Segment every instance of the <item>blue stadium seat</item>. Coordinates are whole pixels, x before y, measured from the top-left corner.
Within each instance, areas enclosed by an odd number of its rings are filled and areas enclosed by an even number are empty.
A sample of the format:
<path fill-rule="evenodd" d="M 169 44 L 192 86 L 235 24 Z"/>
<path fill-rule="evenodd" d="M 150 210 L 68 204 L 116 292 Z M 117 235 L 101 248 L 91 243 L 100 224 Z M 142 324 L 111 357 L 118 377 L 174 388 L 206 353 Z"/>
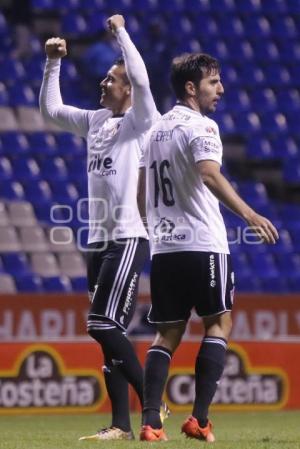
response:
<path fill-rule="evenodd" d="M 283 177 L 286 183 L 300 185 L 300 157 L 299 159 L 292 160 L 294 159 L 288 159 L 284 161 L 283 172 Z"/>
<path fill-rule="evenodd" d="M 23 188 L 22 184 L 16 181 L 10 181 L 6 180 L 1 182 L 0 183 L 0 197 L 9 200 L 21 200 L 25 199 L 24 189 Z"/>
<path fill-rule="evenodd" d="M 264 0 L 260 2 L 261 10 L 261 12 L 268 15 L 268 16 L 272 16 L 275 15 L 275 16 L 283 14 L 287 11 L 287 6 L 285 0 L 284 1 L 280 0 Z"/>
<path fill-rule="evenodd" d="M 39 276 L 35 274 L 24 274 L 26 275 L 16 277 L 15 280 L 17 287 L 18 291 L 22 293 L 40 293 L 44 292 L 44 290 L 40 276 Z"/>
<path fill-rule="evenodd" d="M 260 120 L 261 118 L 262 127 L 265 131 L 267 133 L 277 135 L 277 138 L 282 135 L 284 135 L 288 133 L 288 124 L 286 118 L 283 114 L 279 113 L 274 113 L 266 112 L 268 113 L 261 114 Z"/>
<path fill-rule="evenodd" d="M 265 138 L 260 135 L 254 135 L 249 138 L 246 147 L 246 152 L 247 158 L 257 160 L 265 160 L 274 159 L 275 157 L 270 140 Z"/>
<path fill-rule="evenodd" d="M 261 40 L 255 40 L 252 44 L 255 56 L 255 61 L 261 64 L 275 63 L 280 61 L 281 60 L 281 56 L 277 46 L 272 40 L 265 40 L 259 39 Z"/>
<path fill-rule="evenodd" d="M 58 154 L 58 150 L 55 138 L 52 134 L 41 131 L 42 132 L 35 132 L 27 135 L 29 140 L 31 152 L 39 159 L 47 158 L 49 156 L 55 156 Z"/>
<path fill-rule="evenodd" d="M 239 112 L 240 111 L 245 112 L 249 112 L 251 108 L 249 96 L 245 89 L 232 89 L 227 92 L 226 91 L 225 97 L 226 105 L 228 106 L 229 110 L 235 110 L 235 112 Z"/>
<path fill-rule="evenodd" d="M 252 112 L 242 112 L 238 113 L 238 112 L 234 114 L 234 120 L 236 129 L 238 133 L 244 135 L 248 136 L 253 134 L 256 133 L 260 133 L 261 131 L 261 124 L 259 116 L 256 113 Z"/>
<path fill-rule="evenodd" d="M 291 278 L 287 281 L 289 282 L 289 286 L 290 292 L 297 293 L 299 294 L 300 290 L 300 278 L 299 276 L 295 278 Z"/>
<path fill-rule="evenodd" d="M 299 64 L 300 56 L 300 46 L 299 39 L 289 40 L 291 39 L 287 40 L 280 40 L 278 41 L 278 45 L 280 53 L 280 57 L 281 61 L 282 62 L 290 66 L 294 64 Z M 299 27 L 300 23 L 299 21 L 296 26 Z"/>
<path fill-rule="evenodd" d="M 53 224 L 51 218 L 51 209 L 52 203 L 50 202 L 45 202 L 41 204 L 36 204 L 34 205 L 35 213 L 36 217 L 40 223 L 51 224 Z"/>
<path fill-rule="evenodd" d="M 285 253 L 281 254 L 279 253 L 277 254 L 276 255 L 276 262 L 281 274 L 287 278 L 299 278 L 300 268 L 300 254 L 294 253 Z"/>
<path fill-rule="evenodd" d="M 96 35 L 100 32 L 104 32 L 106 29 L 106 23 L 107 15 L 101 12 L 96 10 L 90 12 L 90 14 L 86 14 L 85 19 L 86 17 L 87 33 L 89 35 Z"/>
<path fill-rule="evenodd" d="M 289 254 L 293 253 L 294 247 L 289 231 L 287 229 L 281 228 L 283 229 L 278 229 L 279 236 L 279 240 L 277 241 L 275 245 L 270 245 L 269 248 L 269 252 L 281 256 L 285 254 Z M 275 224 L 274 221 L 273 224 Z"/>
<path fill-rule="evenodd" d="M 276 294 L 281 294 L 290 292 L 290 288 L 289 284 L 285 278 L 281 277 L 275 277 L 277 278 L 263 279 L 262 282 L 262 287 L 264 292 L 268 293 L 272 293 L 276 292 Z"/>
<path fill-rule="evenodd" d="M 85 35 L 88 31 L 87 24 L 85 19 L 82 15 L 75 12 L 70 12 L 62 16 L 61 23 L 61 33 L 66 36 L 75 38 L 78 37 Z"/>
<path fill-rule="evenodd" d="M 253 204 L 254 202 L 257 206 L 260 205 L 265 205 L 268 201 L 268 195 L 265 187 L 263 183 L 259 182 L 251 181 L 247 181 L 239 183 L 239 192 L 242 197 L 243 198 Z"/>
<path fill-rule="evenodd" d="M 266 88 L 262 89 L 255 89 L 251 94 L 250 98 L 253 109 L 262 112 L 260 113 L 269 112 L 279 112 L 280 108 L 277 93 L 275 94 L 274 90 L 270 88 Z"/>
<path fill-rule="evenodd" d="M 62 204 L 72 205 L 73 204 L 78 200 L 79 196 L 78 192 L 74 184 L 69 182 L 67 182 L 64 180 L 53 180 L 55 181 L 50 181 L 50 184 L 53 196 L 54 201 L 59 203 Z"/>
<path fill-rule="evenodd" d="M 225 113 L 219 113 L 221 112 L 214 114 L 214 118 L 217 120 L 220 131 L 222 135 L 234 134 L 238 132 L 238 129 L 231 114 Z"/>
<path fill-rule="evenodd" d="M 269 21 L 263 16 L 261 15 L 250 15 L 249 13 L 249 16 L 245 18 L 244 22 L 243 22 L 246 35 L 249 37 L 247 38 L 252 38 L 259 39 L 259 42 L 263 42 L 263 39 L 270 37 L 271 33 L 271 29 Z"/>
<path fill-rule="evenodd" d="M 296 112 L 300 113 L 300 97 L 299 90 L 294 88 L 290 88 L 292 89 L 287 89 L 279 90 L 276 94 L 278 104 L 278 108 L 283 112 L 289 112 L 293 113 Z"/>
<path fill-rule="evenodd" d="M 34 204 L 35 206 L 39 204 L 51 204 L 53 200 L 52 193 L 49 185 L 46 181 L 42 180 L 37 182 L 35 181 L 27 181 L 25 185 L 26 199 Z"/>
<path fill-rule="evenodd" d="M 34 180 L 36 181 L 41 179 L 41 175 L 39 167 L 35 159 L 30 157 L 19 156 L 19 157 L 14 159 L 13 163 L 14 169 L 14 175 L 17 179 L 21 181 L 21 182 L 29 180 Z"/>
<path fill-rule="evenodd" d="M 25 106 L 30 107 L 37 106 L 38 101 L 33 90 L 30 86 L 24 84 L 20 84 L 19 83 L 15 84 L 9 89 L 10 105 L 14 107 L 21 106 Z"/>
<path fill-rule="evenodd" d="M 233 35 L 240 39 L 244 39 L 245 37 L 244 23 L 242 22 L 240 18 L 231 14 L 225 14 L 217 16 L 217 21 L 219 29 L 219 35 L 223 37 L 222 38 L 226 40 L 226 38 L 232 38 Z"/>
<path fill-rule="evenodd" d="M 257 0 L 245 0 L 241 1 L 236 1 L 235 4 L 235 9 L 238 14 L 244 14 L 246 15 L 259 13 L 261 9 L 261 2 L 257 2 Z"/>
<path fill-rule="evenodd" d="M 29 274 L 31 274 L 31 267 L 26 255 L 23 253 L 7 253 L 5 254 L 1 254 L 3 265 L 8 273 L 17 276 L 21 276 Z"/>
<path fill-rule="evenodd" d="M 208 35 L 210 40 L 206 40 L 206 45 L 210 44 L 213 39 L 218 38 L 219 34 L 218 25 L 216 21 L 212 15 L 201 11 L 198 15 L 195 10 L 195 13 L 192 18 L 193 20 L 194 29 L 197 30 L 195 34 L 196 38 L 202 37 L 207 39 Z"/>
<path fill-rule="evenodd" d="M 47 12 L 50 10 L 55 10 L 54 0 L 30 0 L 31 8 L 32 8 L 34 12 Z"/>
<path fill-rule="evenodd" d="M 257 64 L 252 63 L 243 64 L 238 67 L 238 75 L 240 78 L 240 82 L 246 87 L 253 89 L 257 89 L 262 88 L 268 85 L 269 86 L 263 71 Z"/>
<path fill-rule="evenodd" d="M 298 16 L 300 15 L 300 3 L 296 1 L 292 0 L 286 0 L 286 4 L 289 12 L 290 13 L 294 14 Z"/>
<path fill-rule="evenodd" d="M 73 291 L 78 292 L 87 292 L 88 288 L 87 282 L 87 278 L 85 277 L 75 277 L 71 279 L 71 280 Z"/>
<path fill-rule="evenodd" d="M 284 38 L 285 40 L 289 38 L 290 39 L 296 38 L 299 36 L 297 28 L 295 22 L 291 16 L 285 15 L 275 15 L 271 18 L 271 22 L 272 34 L 275 37 Z"/>
<path fill-rule="evenodd" d="M 77 181 L 86 182 L 87 165 L 86 158 L 80 157 L 82 158 L 76 157 L 75 157 L 70 160 L 67 163 L 69 175 L 69 179 L 73 182 L 79 182 Z"/>
<path fill-rule="evenodd" d="M 71 61 L 67 60 L 64 60 L 61 66 L 61 78 L 63 81 L 63 83 L 70 83 L 70 81 L 75 81 L 79 79 L 79 75 L 75 65 Z M 101 25 L 99 16 L 97 16 L 98 21 L 99 19 L 98 26 L 98 32 L 100 31 L 100 27 Z M 104 15 L 103 17 L 101 16 L 104 21 Z"/>
<path fill-rule="evenodd" d="M 56 158 L 49 159 L 49 158 L 45 159 L 40 162 L 40 168 L 43 174 L 45 179 L 48 181 L 56 182 L 57 181 L 66 181 L 68 178 L 68 173 L 66 165 L 64 161 L 61 157 L 54 157 Z"/>
<path fill-rule="evenodd" d="M 251 277 L 247 278 L 240 278 L 239 280 L 238 276 L 235 281 L 236 289 L 237 292 L 248 293 L 258 293 L 263 291 L 263 290 L 260 279 L 259 278 L 252 275 Z"/>
<path fill-rule="evenodd" d="M 29 144 L 26 135 L 20 132 L 12 131 L 6 131 L 8 132 L 1 133 L 1 139 L 3 146 L 3 151 L 8 155 L 28 154 L 30 150 Z"/>
<path fill-rule="evenodd" d="M 61 10 L 65 11 L 74 10 L 78 9 L 80 6 L 80 0 L 64 0 L 62 3 L 61 0 L 52 0 L 53 2 L 53 4 L 56 10 Z"/>
<path fill-rule="evenodd" d="M 265 76 L 268 81 L 269 88 L 270 87 L 278 88 L 284 86 L 285 86 L 285 88 L 291 84 L 291 77 L 286 67 L 285 67 L 281 64 L 272 63 L 272 64 L 268 63 L 264 68 L 264 72 Z"/>
<path fill-rule="evenodd" d="M 253 253 L 249 254 L 250 260 L 252 267 L 253 271 L 256 275 L 262 279 L 274 279 L 280 277 L 280 274 L 278 269 L 273 255 L 269 253 Z"/>
<path fill-rule="evenodd" d="M 58 292 L 63 292 L 68 293 L 72 291 L 72 285 L 69 278 L 65 276 L 53 276 L 55 277 L 51 277 L 43 278 L 43 286 L 45 291 L 53 293 Z"/>
<path fill-rule="evenodd" d="M 243 62 L 246 66 L 254 61 L 254 54 L 251 42 L 249 40 L 245 39 L 241 40 L 237 39 L 233 36 L 232 35 L 232 39 L 227 39 L 226 42 L 228 49 L 229 58 L 231 59 L 232 63 L 234 63 L 237 61 L 243 61 Z"/>
<path fill-rule="evenodd" d="M 4 83 L 0 82 L 0 106 L 8 106 L 9 104 L 9 95 L 6 87 Z"/>
<path fill-rule="evenodd" d="M 44 55 L 42 58 L 39 54 L 35 56 L 24 62 L 25 71 L 26 73 L 26 82 L 31 85 L 36 85 L 34 86 L 40 87 L 41 81 L 43 76 L 43 72 L 45 63 L 45 60 Z"/>
<path fill-rule="evenodd" d="M 226 63 L 222 63 L 222 66 L 221 79 L 226 88 L 226 86 L 229 86 L 233 85 L 235 86 L 240 84 L 240 80 L 236 69 L 231 65 L 225 62 Z"/>
<path fill-rule="evenodd" d="M 288 158 L 297 158 L 299 154 L 298 146 L 299 146 L 296 141 L 292 137 L 288 136 L 281 136 L 279 140 L 277 134 L 274 139 L 271 140 L 272 147 L 275 155 L 279 158 L 283 160 L 285 160 Z"/>
<path fill-rule="evenodd" d="M 241 280 L 247 280 L 252 277 L 254 277 L 254 274 L 248 260 L 248 258 L 246 254 L 240 251 L 236 253 L 234 253 L 232 258 L 233 266 L 233 270 L 235 274 L 235 278 Z"/>
<path fill-rule="evenodd" d="M 10 161 L 7 157 L 1 156 L 0 159 L 0 181 L 7 180 L 12 180 L 13 174 L 12 166 Z"/>
<path fill-rule="evenodd" d="M 57 143 L 58 151 L 62 157 L 69 155 L 71 155 L 74 157 L 82 156 L 86 156 L 86 146 L 84 142 L 80 137 L 73 135 L 69 133 L 62 132 L 55 135 L 56 143 Z"/>
<path fill-rule="evenodd" d="M 0 81 L 2 81 L 9 84 L 14 84 L 15 82 L 19 82 L 24 79 L 25 75 L 25 72 L 23 64 L 20 61 L 12 59 L 6 58 L 8 59 L 5 59 L 1 62 Z"/>

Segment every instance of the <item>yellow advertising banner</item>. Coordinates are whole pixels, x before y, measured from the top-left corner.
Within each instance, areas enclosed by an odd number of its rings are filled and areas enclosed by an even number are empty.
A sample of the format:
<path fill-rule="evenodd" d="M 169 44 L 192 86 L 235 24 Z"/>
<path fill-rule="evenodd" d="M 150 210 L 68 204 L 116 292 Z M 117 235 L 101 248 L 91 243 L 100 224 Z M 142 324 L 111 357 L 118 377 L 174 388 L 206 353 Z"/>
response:
<path fill-rule="evenodd" d="M 110 405 L 107 397 L 102 370 L 103 361 L 101 352 L 95 343 L 31 343 L 0 343 L 0 413 L 5 414 L 34 413 L 60 413 L 108 411 Z M 300 370 L 299 347 L 298 343 L 245 342 L 229 344 L 225 370 L 214 399 L 213 410 L 271 410 L 300 408 L 300 391 L 299 374 Z M 173 358 L 165 392 L 165 398 L 172 411 L 191 411 L 194 394 L 194 361 L 200 345 L 194 342 L 183 342 Z M 135 342 L 136 350 L 142 363 L 144 363 L 146 352 L 151 342 Z M 139 410 L 137 398 L 132 394 L 132 410 Z"/>

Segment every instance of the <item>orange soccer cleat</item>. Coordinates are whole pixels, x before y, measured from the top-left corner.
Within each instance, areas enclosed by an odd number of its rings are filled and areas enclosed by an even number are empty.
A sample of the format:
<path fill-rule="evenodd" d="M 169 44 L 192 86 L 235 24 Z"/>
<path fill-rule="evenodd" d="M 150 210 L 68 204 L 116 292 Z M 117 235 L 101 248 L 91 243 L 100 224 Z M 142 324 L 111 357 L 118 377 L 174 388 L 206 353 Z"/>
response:
<path fill-rule="evenodd" d="M 191 416 L 187 418 L 183 424 L 181 429 L 182 433 L 185 433 L 188 438 L 193 438 L 206 441 L 207 442 L 211 443 L 215 441 L 215 438 L 212 432 L 212 424 L 209 420 L 206 426 L 207 427 L 200 427 L 197 419 L 192 416 Z"/>
<path fill-rule="evenodd" d="M 140 432 L 140 440 L 143 441 L 147 441 L 151 442 L 158 441 L 167 441 L 168 439 L 165 433 L 163 428 L 159 429 L 154 429 L 149 425 L 143 425 Z"/>

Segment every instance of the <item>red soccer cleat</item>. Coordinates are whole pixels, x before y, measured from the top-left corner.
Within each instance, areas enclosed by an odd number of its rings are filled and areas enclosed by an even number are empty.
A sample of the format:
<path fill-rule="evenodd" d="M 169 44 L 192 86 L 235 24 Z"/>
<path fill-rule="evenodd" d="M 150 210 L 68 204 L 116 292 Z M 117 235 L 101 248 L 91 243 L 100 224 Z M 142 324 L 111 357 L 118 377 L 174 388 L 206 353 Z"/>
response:
<path fill-rule="evenodd" d="M 215 438 L 212 432 L 212 424 L 209 420 L 205 428 L 203 428 L 199 426 L 198 420 L 192 416 L 189 416 L 183 424 L 181 430 L 184 434 L 185 433 L 188 438 L 193 438 L 206 441 L 207 442 L 211 443 L 215 441 Z"/>
<path fill-rule="evenodd" d="M 158 441 L 167 441 L 168 439 L 165 433 L 163 428 L 159 429 L 154 429 L 149 425 L 143 425 L 140 432 L 140 440 L 143 441 L 147 441 L 151 442 Z"/>

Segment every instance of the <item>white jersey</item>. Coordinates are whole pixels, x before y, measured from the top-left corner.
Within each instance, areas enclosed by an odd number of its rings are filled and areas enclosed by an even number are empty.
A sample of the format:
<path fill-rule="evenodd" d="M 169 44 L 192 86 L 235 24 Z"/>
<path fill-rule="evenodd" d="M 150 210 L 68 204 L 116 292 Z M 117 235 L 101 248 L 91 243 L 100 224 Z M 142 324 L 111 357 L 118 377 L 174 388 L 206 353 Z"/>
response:
<path fill-rule="evenodd" d="M 197 169 L 196 163 L 204 160 L 212 160 L 222 165 L 222 145 L 217 124 L 209 118 L 187 107 L 177 104 L 171 111 L 161 117 L 148 133 L 145 145 L 143 163 L 146 167 L 147 178 L 147 216 L 152 254 L 185 251 L 198 251 L 224 253 L 229 253 L 226 231 L 223 219 L 219 209 L 219 203 L 217 199 L 205 185 L 202 180 Z"/>
<path fill-rule="evenodd" d="M 148 238 L 137 207 L 137 185 L 139 164 L 145 133 L 159 116 L 150 89 L 148 76 L 145 66 L 141 57 L 124 28 L 119 28 L 116 35 L 123 54 L 127 73 L 132 89 L 132 105 L 123 116 L 113 116 L 111 111 L 107 109 L 100 109 L 96 111 L 84 110 L 63 104 L 59 85 L 60 59 L 47 59 L 40 95 L 40 109 L 45 118 L 53 122 L 65 130 L 84 137 L 87 141 L 88 154 L 87 159 L 88 192 L 89 198 L 89 230 L 88 243 L 134 237 Z"/>

